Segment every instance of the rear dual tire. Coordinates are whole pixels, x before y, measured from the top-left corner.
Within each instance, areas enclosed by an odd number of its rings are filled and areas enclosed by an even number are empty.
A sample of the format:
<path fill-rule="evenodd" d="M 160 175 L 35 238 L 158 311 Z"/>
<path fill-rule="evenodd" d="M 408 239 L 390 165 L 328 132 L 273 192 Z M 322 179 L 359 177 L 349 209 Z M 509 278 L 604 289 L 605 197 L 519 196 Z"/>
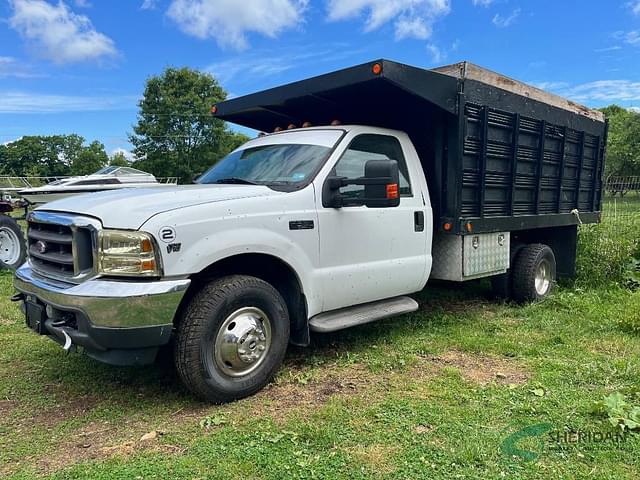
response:
<path fill-rule="evenodd" d="M 510 298 L 520 303 L 540 301 L 547 297 L 553 289 L 556 278 L 556 262 L 554 254 L 551 248 L 543 244 L 528 244 L 520 248 L 513 259 L 511 270 L 502 275 L 495 276 L 491 278 L 493 293 L 500 298 Z"/>

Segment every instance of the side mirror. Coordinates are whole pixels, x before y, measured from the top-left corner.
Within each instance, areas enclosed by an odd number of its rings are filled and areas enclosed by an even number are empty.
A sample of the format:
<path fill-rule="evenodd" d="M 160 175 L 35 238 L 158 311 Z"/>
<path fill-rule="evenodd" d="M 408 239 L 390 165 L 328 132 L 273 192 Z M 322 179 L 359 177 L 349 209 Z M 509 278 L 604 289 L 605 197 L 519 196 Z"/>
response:
<path fill-rule="evenodd" d="M 400 205 L 399 182 L 399 170 L 397 161 L 393 160 L 370 160 L 365 165 L 365 179 L 370 179 L 373 181 L 365 185 L 365 205 L 370 208 L 379 208 L 396 207 Z"/>
<path fill-rule="evenodd" d="M 354 179 L 349 179 L 345 177 L 331 176 L 327 178 L 323 186 L 323 207 L 328 208 L 339 208 L 347 206 L 359 206 L 364 205 L 370 208 L 381 208 L 396 207 L 400 205 L 399 184 L 399 172 L 397 160 L 368 160 L 365 165 L 365 176 Z M 348 185 L 364 185 L 364 198 L 352 198 L 340 193 L 339 189 Z"/>

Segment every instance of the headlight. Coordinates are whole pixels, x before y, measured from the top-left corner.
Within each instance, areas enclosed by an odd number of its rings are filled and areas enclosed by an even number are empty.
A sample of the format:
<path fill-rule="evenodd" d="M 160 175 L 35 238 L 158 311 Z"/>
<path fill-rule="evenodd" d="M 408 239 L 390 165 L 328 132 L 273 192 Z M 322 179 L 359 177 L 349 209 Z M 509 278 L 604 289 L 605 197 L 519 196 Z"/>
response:
<path fill-rule="evenodd" d="M 155 243 L 151 235 L 143 232 L 136 232 L 112 230 L 103 230 L 99 232 L 98 247 L 98 269 L 100 274 L 123 276 L 161 276 L 161 270 L 155 247 Z"/>

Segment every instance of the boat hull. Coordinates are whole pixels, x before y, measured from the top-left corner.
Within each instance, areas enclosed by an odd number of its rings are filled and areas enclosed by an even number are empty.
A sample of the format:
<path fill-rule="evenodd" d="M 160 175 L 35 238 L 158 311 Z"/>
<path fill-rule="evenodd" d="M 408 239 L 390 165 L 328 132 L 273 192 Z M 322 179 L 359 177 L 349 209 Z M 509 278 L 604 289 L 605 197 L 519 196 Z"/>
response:
<path fill-rule="evenodd" d="M 128 184 L 115 185 L 93 186 L 85 188 L 77 187 L 78 188 L 70 187 L 41 187 L 19 191 L 19 195 L 31 205 L 40 205 L 74 196 L 84 195 L 93 193 L 117 190 L 121 190 L 127 188 L 160 188 L 170 186 L 176 186 L 171 184 L 163 184 L 146 183 L 138 185 Z"/>

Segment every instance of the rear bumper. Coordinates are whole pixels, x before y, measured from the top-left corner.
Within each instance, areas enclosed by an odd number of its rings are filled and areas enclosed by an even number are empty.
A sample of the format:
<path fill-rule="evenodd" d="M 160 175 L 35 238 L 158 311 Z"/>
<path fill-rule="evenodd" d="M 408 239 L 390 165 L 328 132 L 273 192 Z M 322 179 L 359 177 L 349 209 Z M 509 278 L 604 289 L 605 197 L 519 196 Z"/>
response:
<path fill-rule="evenodd" d="M 72 286 L 52 283 L 36 276 L 29 265 L 26 264 L 16 271 L 14 286 L 22 294 L 28 326 L 39 333 L 46 335 L 63 344 L 70 340 L 72 344 L 82 346 L 88 355 L 106 363 L 121 365 L 144 364 L 153 361 L 158 347 L 168 343 L 173 327 L 173 319 L 191 280 L 123 281 L 96 279 Z"/>

